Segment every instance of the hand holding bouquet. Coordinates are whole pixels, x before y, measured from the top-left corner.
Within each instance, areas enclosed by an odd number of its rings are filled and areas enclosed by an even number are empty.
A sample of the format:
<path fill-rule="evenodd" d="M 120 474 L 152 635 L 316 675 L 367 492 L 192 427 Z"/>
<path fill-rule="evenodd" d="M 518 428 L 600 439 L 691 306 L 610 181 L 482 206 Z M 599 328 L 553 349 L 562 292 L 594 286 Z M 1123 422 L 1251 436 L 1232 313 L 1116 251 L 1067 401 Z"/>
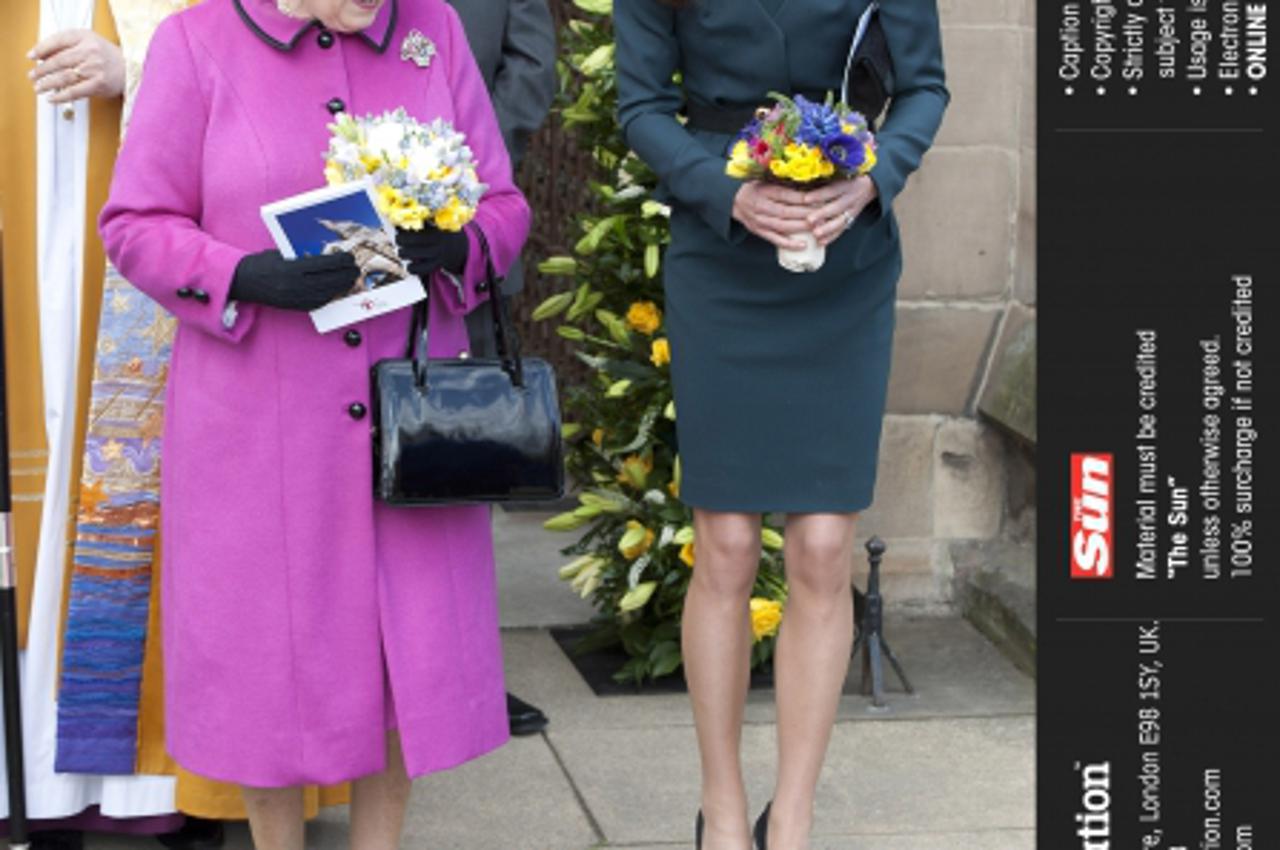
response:
<path fill-rule="evenodd" d="M 756 116 L 741 132 L 732 148 L 726 171 L 730 176 L 748 180 L 762 180 L 808 190 L 842 179 L 849 179 L 869 173 L 876 163 L 876 144 L 864 118 L 844 104 L 816 103 L 799 96 L 793 99 L 776 94 L 777 105 L 759 110 Z M 797 235 L 807 246 L 798 252 L 779 248 L 779 263 L 791 271 L 813 271 L 822 266 L 826 252 L 811 232 Z"/>
<path fill-rule="evenodd" d="M 374 187 L 379 211 L 397 228 L 421 231 L 426 223 L 445 231 L 458 232 L 474 217 L 479 201 L 488 187 L 478 179 L 470 148 L 465 143 L 465 136 L 442 118 L 423 125 L 401 110 L 357 119 L 343 112 L 330 127 L 332 134 L 326 155 L 325 178 L 332 185 L 368 179 Z"/>

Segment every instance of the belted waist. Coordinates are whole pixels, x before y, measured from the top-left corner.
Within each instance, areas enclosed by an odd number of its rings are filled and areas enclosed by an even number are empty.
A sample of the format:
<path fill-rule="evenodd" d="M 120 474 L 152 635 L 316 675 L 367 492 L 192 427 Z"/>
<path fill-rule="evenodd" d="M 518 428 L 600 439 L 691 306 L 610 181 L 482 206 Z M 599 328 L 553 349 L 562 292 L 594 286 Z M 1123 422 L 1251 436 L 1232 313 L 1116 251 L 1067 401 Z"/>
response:
<path fill-rule="evenodd" d="M 690 100 L 685 103 L 683 111 L 687 118 L 687 127 L 702 131 L 737 135 L 754 117 L 760 108 L 771 108 L 773 104 L 739 105 L 709 105 Z M 825 101 L 826 95 L 817 95 L 803 94 L 809 100 L 820 103 Z"/>
<path fill-rule="evenodd" d="M 683 109 L 688 119 L 687 126 L 695 129 L 712 132 L 738 134 L 755 116 L 758 109 L 771 109 L 774 103 L 765 103 L 763 97 L 761 103 L 738 105 L 716 105 L 704 104 L 691 100 L 687 100 Z M 826 101 L 826 93 L 799 92 L 798 94 L 814 102 L 820 103 Z"/>

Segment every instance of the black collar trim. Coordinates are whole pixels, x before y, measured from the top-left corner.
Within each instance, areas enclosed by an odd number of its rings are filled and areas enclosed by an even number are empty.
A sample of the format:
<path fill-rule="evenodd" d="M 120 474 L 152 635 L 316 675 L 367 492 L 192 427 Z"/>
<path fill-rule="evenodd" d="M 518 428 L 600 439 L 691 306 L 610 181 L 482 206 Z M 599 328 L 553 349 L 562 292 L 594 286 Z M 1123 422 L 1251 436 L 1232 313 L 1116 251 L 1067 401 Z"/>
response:
<path fill-rule="evenodd" d="M 282 41 L 264 30 L 245 8 L 242 0 L 233 0 L 237 13 L 254 34 L 271 47 L 283 52 L 290 52 L 312 28 L 324 30 L 323 26 L 316 18 L 300 23 L 299 28 L 288 42 Z M 390 5 L 389 17 L 380 41 L 373 38 L 364 29 L 357 35 L 379 54 L 384 53 L 389 46 L 396 27 L 398 12 L 397 0 L 386 0 Z"/>

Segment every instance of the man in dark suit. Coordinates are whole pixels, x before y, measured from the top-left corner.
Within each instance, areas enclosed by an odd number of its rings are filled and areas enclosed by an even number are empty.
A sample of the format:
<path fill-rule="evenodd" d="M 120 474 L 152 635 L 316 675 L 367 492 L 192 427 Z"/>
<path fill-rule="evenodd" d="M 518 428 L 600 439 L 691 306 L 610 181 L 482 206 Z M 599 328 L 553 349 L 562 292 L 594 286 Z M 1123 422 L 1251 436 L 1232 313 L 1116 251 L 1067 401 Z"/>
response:
<path fill-rule="evenodd" d="M 514 167 L 518 168 L 530 138 L 544 121 L 554 98 L 557 84 L 555 27 L 546 0 L 449 0 L 459 14 L 474 54 L 491 96 L 502 133 Z M 508 710 L 512 734 L 534 734 L 545 728 L 548 718 L 538 709 L 508 693 Z M 478 310 L 466 316 L 472 352 L 478 356 L 490 356 L 496 353 L 494 338 L 487 311 Z M 522 264 L 517 260 L 508 273 L 502 288 L 502 296 L 505 302 L 523 288 Z"/>

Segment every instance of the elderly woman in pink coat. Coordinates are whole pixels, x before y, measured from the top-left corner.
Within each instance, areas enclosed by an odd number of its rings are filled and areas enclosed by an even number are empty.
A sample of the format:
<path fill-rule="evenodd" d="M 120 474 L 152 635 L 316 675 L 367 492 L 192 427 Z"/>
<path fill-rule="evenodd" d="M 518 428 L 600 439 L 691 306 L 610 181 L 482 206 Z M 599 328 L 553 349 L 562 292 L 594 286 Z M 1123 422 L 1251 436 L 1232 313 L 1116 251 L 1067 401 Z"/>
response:
<path fill-rule="evenodd" d="M 487 190 L 476 215 L 500 272 L 515 259 L 528 232 L 529 208 L 517 189 L 489 99 L 456 14 L 441 0 L 211 0 L 166 19 L 155 36 L 101 226 L 108 254 L 123 274 L 179 320 L 168 387 L 163 466 L 164 623 L 168 747 L 180 765 L 194 773 L 243 785 L 255 842 L 263 850 L 302 850 L 302 784 L 354 780 L 350 842 L 363 850 L 397 847 L 411 777 L 451 767 L 502 745 L 508 734 L 499 639 L 491 529 L 486 507 L 394 508 L 373 501 L 369 418 L 371 364 L 403 353 L 410 315 L 406 309 L 322 336 L 305 312 L 350 288 L 358 273 L 350 255 L 282 260 L 259 214 L 260 206 L 322 185 L 323 154 L 335 113 L 375 114 L 401 106 L 422 122 L 443 117 L 466 134 Z M 429 287 L 430 354 L 455 357 L 468 346 L 463 316 L 487 297 L 482 253 L 474 234 L 429 230 L 400 236 L 402 253 Z"/>

